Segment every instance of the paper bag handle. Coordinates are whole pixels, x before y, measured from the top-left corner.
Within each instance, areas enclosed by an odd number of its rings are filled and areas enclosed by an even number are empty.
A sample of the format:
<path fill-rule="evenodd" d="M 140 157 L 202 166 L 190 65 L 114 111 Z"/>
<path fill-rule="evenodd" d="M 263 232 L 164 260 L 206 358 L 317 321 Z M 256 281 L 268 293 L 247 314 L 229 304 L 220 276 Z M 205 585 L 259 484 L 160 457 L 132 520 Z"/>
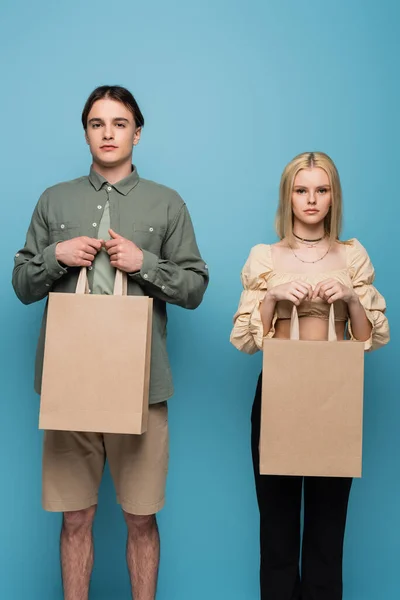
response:
<path fill-rule="evenodd" d="M 116 271 L 114 285 L 113 295 L 121 296 L 122 295 L 127 295 L 127 274 L 117 269 Z M 89 293 L 89 289 L 87 273 L 87 267 L 82 267 L 80 271 L 76 287 L 75 294 L 85 294 Z"/>
<path fill-rule="evenodd" d="M 299 323 L 299 318 L 297 309 L 296 305 L 293 305 L 290 327 L 290 340 L 300 340 Z M 334 305 L 331 303 L 329 315 L 328 330 L 328 341 L 337 341 L 337 336 L 335 326 L 335 318 Z"/>
<path fill-rule="evenodd" d="M 128 285 L 127 278 L 127 273 L 117 269 L 116 271 L 114 284 L 114 288 L 113 295 L 120 296 L 126 296 L 127 294 L 127 289 Z"/>
<path fill-rule="evenodd" d="M 78 294 L 85 294 L 89 293 L 89 288 L 87 275 L 87 271 L 86 267 L 82 267 L 80 271 L 76 287 L 75 293 Z"/>

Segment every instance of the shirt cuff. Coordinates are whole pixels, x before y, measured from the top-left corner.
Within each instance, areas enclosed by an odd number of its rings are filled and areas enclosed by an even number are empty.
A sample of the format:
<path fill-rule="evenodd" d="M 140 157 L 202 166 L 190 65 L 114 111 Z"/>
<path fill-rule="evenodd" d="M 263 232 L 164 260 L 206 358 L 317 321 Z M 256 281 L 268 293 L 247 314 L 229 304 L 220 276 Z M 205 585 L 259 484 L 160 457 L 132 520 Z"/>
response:
<path fill-rule="evenodd" d="M 56 247 L 59 242 L 55 242 L 49 246 L 44 249 L 43 254 L 43 258 L 46 269 L 50 277 L 53 281 L 59 279 L 63 275 L 67 273 L 67 269 L 61 266 L 58 262 L 56 258 Z"/>
<path fill-rule="evenodd" d="M 146 250 L 142 249 L 143 255 L 143 262 L 140 271 L 135 272 L 129 274 L 133 279 L 138 280 L 138 279 L 156 284 L 156 280 L 158 268 L 158 256 Z"/>

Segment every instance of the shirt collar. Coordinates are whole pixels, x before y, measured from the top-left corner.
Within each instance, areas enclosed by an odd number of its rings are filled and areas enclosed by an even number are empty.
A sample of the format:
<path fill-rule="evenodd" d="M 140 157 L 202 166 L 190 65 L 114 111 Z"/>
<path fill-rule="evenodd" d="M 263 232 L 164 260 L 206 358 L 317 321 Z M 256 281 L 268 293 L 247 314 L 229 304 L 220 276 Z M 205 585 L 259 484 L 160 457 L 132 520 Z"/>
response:
<path fill-rule="evenodd" d="M 114 188 L 120 193 L 126 196 L 137 184 L 139 181 L 139 176 L 136 167 L 132 164 L 132 173 L 125 178 L 114 184 L 109 184 L 106 179 L 91 167 L 89 176 L 89 180 L 93 187 L 98 191 L 106 184 L 110 185 Z"/>

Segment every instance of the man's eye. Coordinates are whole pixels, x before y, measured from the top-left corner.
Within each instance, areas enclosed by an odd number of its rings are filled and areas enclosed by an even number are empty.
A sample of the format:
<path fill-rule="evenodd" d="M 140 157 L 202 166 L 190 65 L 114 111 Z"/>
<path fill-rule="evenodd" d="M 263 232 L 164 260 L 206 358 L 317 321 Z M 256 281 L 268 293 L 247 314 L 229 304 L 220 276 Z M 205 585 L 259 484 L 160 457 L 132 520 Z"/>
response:
<path fill-rule="evenodd" d="M 124 128 L 126 127 L 124 123 L 117 123 L 117 127 L 120 128 Z"/>
<path fill-rule="evenodd" d="M 100 126 L 100 124 L 98 123 L 93 123 L 92 126 L 93 129 L 99 128 Z"/>

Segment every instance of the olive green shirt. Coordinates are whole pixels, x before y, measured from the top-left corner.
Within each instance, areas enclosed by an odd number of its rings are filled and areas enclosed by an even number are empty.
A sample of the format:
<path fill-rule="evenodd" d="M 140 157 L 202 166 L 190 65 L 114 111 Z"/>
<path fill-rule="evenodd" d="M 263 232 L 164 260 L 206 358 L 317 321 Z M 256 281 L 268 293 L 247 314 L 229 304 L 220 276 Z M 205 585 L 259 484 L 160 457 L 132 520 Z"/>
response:
<path fill-rule="evenodd" d="M 103 294 L 112 295 L 114 286 L 115 274 L 115 268 L 111 266 L 110 258 L 104 247 L 98 254 L 97 254 L 93 263 L 92 267 L 89 267 L 89 272 L 88 277 L 91 293 L 96 294 Z M 99 223 L 98 238 L 106 241 L 110 239 L 109 230 L 111 225 L 110 222 L 110 215 L 109 200 L 107 200 L 105 204 L 103 214 Z"/>
<path fill-rule="evenodd" d="M 194 310 L 201 302 L 208 283 L 208 267 L 201 258 L 187 207 L 178 194 L 169 188 L 140 178 L 134 166 L 132 173 L 117 184 L 110 184 L 92 168 L 89 175 L 51 187 L 42 194 L 34 211 L 27 234 L 25 246 L 16 254 L 12 282 L 18 298 L 26 305 L 47 297 L 49 292 L 75 293 L 79 268 L 62 267 L 56 259 L 55 250 L 58 242 L 81 236 L 108 238 L 103 231 L 110 225 L 113 230 L 136 244 L 143 250 L 143 265 L 139 272 L 128 275 L 128 295 L 148 295 L 153 298 L 153 324 L 150 393 L 150 403 L 165 401 L 173 395 L 173 386 L 166 346 L 167 302 Z M 114 274 L 107 254 L 103 251 L 96 257 L 89 275 L 89 283 L 93 293 L 111 293 Z M 35 390 L 40 394 L 42 372 L 47 308 L 46 304 L 37 350 L 35 376 Z"/>

